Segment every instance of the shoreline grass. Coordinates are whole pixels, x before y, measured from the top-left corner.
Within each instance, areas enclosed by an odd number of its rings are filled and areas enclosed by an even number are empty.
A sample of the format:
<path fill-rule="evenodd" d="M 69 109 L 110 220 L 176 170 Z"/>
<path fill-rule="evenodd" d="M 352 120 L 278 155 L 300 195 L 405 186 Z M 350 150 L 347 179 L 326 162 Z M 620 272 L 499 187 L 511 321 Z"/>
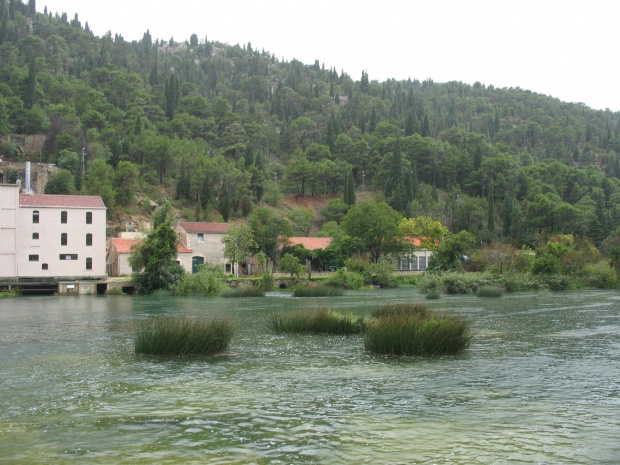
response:
<path fill-rule="evenodd" d="M 271 325 L 273 330 L 277 332 L 304 333 L 335 334 L 341 335 L 358 334 L 364 330 L 365 325 L 365 321 L 364 317 L 357 317 L 351 314 L 342 314 L 326 308 L 317 309 L 302 310 L 287 314 L 278 313 L 272 315 Z"/>
<path fill-rule="evenodd" d="M 235 288 L 227 289 L 221 292 L 220 296 L 226 298 L 238 298 L 261 297 L 265 297 L 265 290 L 260 289 L 252 287 L 239 287 Z"/>
<path fill-rule="evenodd" d="M 211 355 L 225 351 L 228 347 L 233 333 L 232 325 L 227 319 L 217 318 L 208 319 L 204 318 L 174 317 L 167 316 L 140 322 L 137 325 L 134 336 L 134 342 L 135 352 L 141 354 L 171 356 Z"/>
<path fill-rule="evenodd" d="M 333 297 L 342 296 L 345 292 L 341 289 L 325 286 L 318 286 L 316 287 L 302 287 L 295 289 L 293 293 L 293 297 Z"/>
<path fill-rule="evenodd" d="M 479 297 L 490 298 L 494 298 L 501 297 L 504 293 L 504 289 L 500 287 L 496 286 L 480 286 L 476 291 L 476 296 Z"/>

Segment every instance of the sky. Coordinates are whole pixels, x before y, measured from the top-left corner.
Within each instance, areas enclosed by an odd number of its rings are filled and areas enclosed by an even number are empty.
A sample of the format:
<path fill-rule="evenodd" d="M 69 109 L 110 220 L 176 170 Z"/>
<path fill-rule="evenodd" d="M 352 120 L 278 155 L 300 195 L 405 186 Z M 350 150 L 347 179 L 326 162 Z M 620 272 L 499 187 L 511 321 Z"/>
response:
<path fill-rule="evenodd" d="M 363 0 L 314 0 L 307 2 L 284 0 L 173 0 L 107 0 L 103 2 L 79 0 L 37 0 L 37 10 L 42 12 L 45 6 L 53 13 L 66 12 L 70 20 L 76 14 L 98 37 L 109 31 L 122 35 L 125 40 L 140 40 L 148 28 L 153 38 L 183 42 L 195 33 L 199 39 L 242 45 L 251 42 L 252 48 L 271 52 L 278 58 L 312 64 L 317 60 L 328 69 L 333 67 L 359 81 L 362 71 L 367 72 L 370 80 L 403 79 L 431 79 L 436 82 L 460 81 L 467 84 L 480 83 L 497 87 L 518 87 L 554 97 L 567 102 L 579 102 L 595 109 L 620 111 L 620 62 L 616 53 L 620 42 L 620 0 L 518 0 L 394 0 L 385 4 Z"/>

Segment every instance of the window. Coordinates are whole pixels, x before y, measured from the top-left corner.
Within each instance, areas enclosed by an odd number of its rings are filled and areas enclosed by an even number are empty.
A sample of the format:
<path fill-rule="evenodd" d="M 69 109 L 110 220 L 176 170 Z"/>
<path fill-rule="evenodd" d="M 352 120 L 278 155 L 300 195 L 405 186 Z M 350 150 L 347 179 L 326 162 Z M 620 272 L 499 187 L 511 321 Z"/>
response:
<path fill-rule="evenodd" d="M 67 211 L 61 211 L 61 222 L 62 224 L 66 224 L 67 222 Z"/>
<path fill-rule="evenodd" d="M 198 242 L 203 242 L 204 240 L 204 234 L 200 233 L 199 233 L 197 238 Z"/>
<path fill-rule="evenodd" d="M 34 240 L 38 240 L 39 238 L 39 233 L 36 232 L 32 234 L 32 239 Z"/>
<path fill-rule="evenodd" d="M 61 236 L 61 246 L 67 246 L 68 241 L 67 237 L 67 233 L 62 233 Z"/>
<path fill-rule="evenodd" d="M 92 212 L 86 212 L 86 224 L 92 224 Z"/>
<path fill-rule="evenodd" d="M 86 246 L 92 246 L 92 234 L 88 233 L 87 235 L 86 233 Z"/>
<path fill-rule="evenodd" d="M 47 263 L 43 263 L 42 266 L 42 270 L 48 270 L 48 265 Z"/>
<path fill-rule="evenodd" d="M 86 269 L 88 270 L 92 270 L 92 259 L 91 257 L 87 257 L 86 260 Z"/>
<path fill-rule="evenodd" d="M 39 211 L 33 211 L 32 223 L 37 224 L 39 223 Z"/>
<path fill-rule="evenodd" d="M 39 255 L 29 255 L 29 261 L 39 261 Z"/>
<path fill-rule="evenodd" d="M 59 260 L 76 260 L 78 259 L 78 255 L 76 254 L 60 254 L 59 256 Z"/>

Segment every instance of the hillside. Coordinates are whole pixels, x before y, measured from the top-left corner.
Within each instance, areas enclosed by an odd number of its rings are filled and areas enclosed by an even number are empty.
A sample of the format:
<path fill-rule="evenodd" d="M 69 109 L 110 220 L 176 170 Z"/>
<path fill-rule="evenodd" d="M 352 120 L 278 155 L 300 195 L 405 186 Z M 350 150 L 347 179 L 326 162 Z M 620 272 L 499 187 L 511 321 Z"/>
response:
<path fill-rule="evenodd" d="M 342 196 L 347 182 L 353 183 L 359 201 L 369 190 L 378 191 L 394 209 L 407 216 L 427 215 L 443 222 L 451 231 L 469 230 L 479 242 L 500 241 L 533 247 L 538 239 L 557 233 L 589 236 L 597 245 L 620 226 L 620 114 L 567 103 L 522 89 L 413 80 L 377 82 L 364 72 L 358 79 L 319 65 L 276 59 L 277 51 L 254 50 L 250 44 L 228 46 L 217 41 L 199 41 L 195 34 L 183 42 L 159 40 L 146 31 L 141 41 L 126 42 L 121 35 L 97 37 L 76 17 L 34 11 L 34 2 L 0 0 L 0 156 L 9 161 L 33 160 L 56 165 L 64 170 L 51 178 L 46 190 L 101 195 L 109 209 L 109 222 L 119 230 L 127 218 L 149 218 L 151 202 L 172 201 L 179 219 L 242 221 L 257 206 L 268 206 L 283 215 L 299 207 L 315 212 L 314 233 L 320 226 L 318 213 L 326 199 Z M 35 135 L 43 142 L 23 153 L 14 136 Z M 87 172 L 82 177 L 82 154 Z"/>

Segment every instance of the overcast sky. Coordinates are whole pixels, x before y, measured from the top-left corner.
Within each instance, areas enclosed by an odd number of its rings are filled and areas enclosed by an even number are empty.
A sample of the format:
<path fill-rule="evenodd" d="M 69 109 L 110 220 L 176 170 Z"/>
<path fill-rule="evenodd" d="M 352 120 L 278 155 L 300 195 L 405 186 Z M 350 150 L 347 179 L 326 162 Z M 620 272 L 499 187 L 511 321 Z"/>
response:
<path fill-rule="evenodd" d="M 288 61 L 294 58 L 311 65 L 316 59 L 327 68 L 335 67 L 339 72 L 343 70 L 355 80 L 359 80 L 364 69 L 371 80 L 432 78 L 435 82 L 459 81 L 472 85 L 475 81 L 498 87 L 519 87 L 571 102 L 581 102 L 592 108 L 620 111 L 620 61 L 617 56 L 620 43 L 620 0 L 518 0 L 398 0 L 389 2 L 336 0 L 315 0 L 304 2 L 285 0 L 177 0 L 169 1 L 149 0 L 37 0 L 37 11 L 66 12 L 71 20 L 77 12 L 82 23 L 88 22 L 90 28 L 98 37 L 109 31 L 123 36 L 127 40 L 139 40 L 148 28 L 154 39 L 185 41 L 195 32 L 200 39 L 242 45 L 250 41 L 253 48 L 268 51 Z"/>

